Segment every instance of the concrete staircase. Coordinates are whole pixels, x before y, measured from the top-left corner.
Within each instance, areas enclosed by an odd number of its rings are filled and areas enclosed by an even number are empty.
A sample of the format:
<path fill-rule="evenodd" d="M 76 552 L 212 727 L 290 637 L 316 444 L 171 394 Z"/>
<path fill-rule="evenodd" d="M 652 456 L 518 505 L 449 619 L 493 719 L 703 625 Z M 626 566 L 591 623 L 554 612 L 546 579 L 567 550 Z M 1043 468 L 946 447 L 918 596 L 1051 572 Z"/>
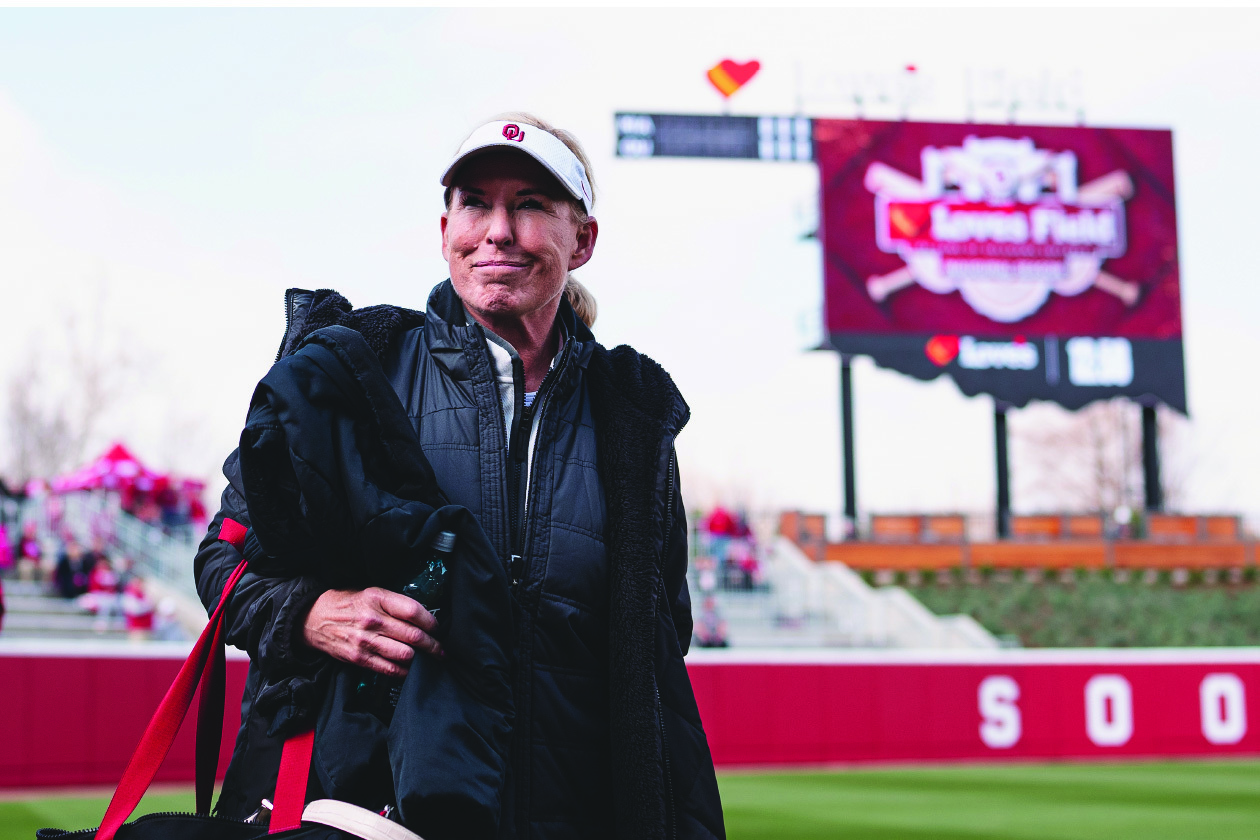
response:
<path fill-rule="evenodd" d="M 123 617 L 119 615 L 108 617 L 98 617 L 78 607 L 74 601 L 47 594 L 43 584 L 12 580 L 4 582 L 5 604 L 6 610 L 0 635 L 1 639 L 52 639 L 61 640 L 84 639 L 123 639 L 127 638 Z"/>
<path fill-rule="evenodd" d="M 870 587 L 859 575 L 841 564 L 811 562 L 792 541 L 777 536 L 762 558 L 766 584 L 762 589 L 741 591 L 719 590 L 711 593 L 727 626 L 727 637 L 731 647 L 787 648 L 802 647 L 977 649 L 997 649 L 999 641 L 968 615 L 937 616 L 901 587 Z M 692 579 L 693 613 L 698 615 L 704 596 Z"/>
<path fill-rule="evenodd" d="M 159 528 L 148 525 L 121 510 L 117 495 L 97 492 L 68 493 L 62 497 L 63 506 L 62 527 L 72 532 L 82 545 L 90 545 L 95 535 L 106 535 L 114 560 L 125 556 L 134 563 L 134 572 L 144 578 L 147 595 L 156 603 L 167 600 L 174 605 L 174 616 L 186 638 L 196 638 L 207 622 L 206 613 L 197 595 L 192 569 L 197 547 L 196 536 L 189 530 L 181 538 L 169 536 Z M 100 622 L 68 602 L 53 598 L 25 603 L 10 634 L 10 617 L 6 616 L 3 633 L 5 637 L 15 638 L 19 632 L 39 637 L 41 628 L 52 634 L 80 632 L 85 614 L 91 627 L 88 635 L 52 635 L 47 638 L 95 638 L 112 633 L 127 634 L 113 626 L 123 619 Z M 38 500 L 29 500 L 22 519 L 34 521 L 45 527 Z M 6 603 L 18 592 L 11 593 L 6 582 Z M 9 603 L 10 616 L 15 608 Z M 100 635 L 96 629 L 106 627 Z"/>

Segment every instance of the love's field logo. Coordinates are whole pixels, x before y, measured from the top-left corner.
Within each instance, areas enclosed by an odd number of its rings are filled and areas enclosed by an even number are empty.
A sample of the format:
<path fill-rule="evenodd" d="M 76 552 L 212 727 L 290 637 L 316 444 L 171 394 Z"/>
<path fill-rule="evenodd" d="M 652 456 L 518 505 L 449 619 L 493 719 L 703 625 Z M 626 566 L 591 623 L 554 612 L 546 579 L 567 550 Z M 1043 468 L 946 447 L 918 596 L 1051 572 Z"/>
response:
<path fill-rule="evenodd" d="M 725 59 L 707 71 L 709 82 L 727 99 L 751 80 L 760 69 L 760 61 L 752 60 L 742 63 L 738 63 L 730 59 Z"/>
<path fill-rule="evenodd" d="M 924 350 L 929 359 L 935 364 L 942 367 L 950 363 L 959 354 L 959 337 L 954 335 L 938 335 L 932 337 L 926 344 Z"/>

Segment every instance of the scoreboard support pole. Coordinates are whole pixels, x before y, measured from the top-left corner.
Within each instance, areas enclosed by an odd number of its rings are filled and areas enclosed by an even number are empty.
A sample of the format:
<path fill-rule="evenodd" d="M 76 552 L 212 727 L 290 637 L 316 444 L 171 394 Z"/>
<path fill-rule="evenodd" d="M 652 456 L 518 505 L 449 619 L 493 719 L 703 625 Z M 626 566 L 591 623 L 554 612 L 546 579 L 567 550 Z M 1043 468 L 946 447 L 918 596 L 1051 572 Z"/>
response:
<path fill-rule="evenodd" d="M 1008 404 L 995 398 L 994 405 L 996 464 L 996 531 L 999 539 L 1010 538 L 1010 499 L 1008 453 L 1007 410 Z"/>
<path fill-rule="evenodd" d="M 843 507 L 845 539 L 853 539 L 857 533 L 855 462 L 854 447 L 852 393 L 851 355 L 840 353 L 840 388 L 843 466 Z"/>
<path fill-rule="evenodd" d="M 1163 508 L 1163 495 L 1160 470 L 1156 405 L 1143 403 L 1141 407 L 1142 427 L 1142 442 L 1145 510 L 1149 512 L 1160 512 Z"/>

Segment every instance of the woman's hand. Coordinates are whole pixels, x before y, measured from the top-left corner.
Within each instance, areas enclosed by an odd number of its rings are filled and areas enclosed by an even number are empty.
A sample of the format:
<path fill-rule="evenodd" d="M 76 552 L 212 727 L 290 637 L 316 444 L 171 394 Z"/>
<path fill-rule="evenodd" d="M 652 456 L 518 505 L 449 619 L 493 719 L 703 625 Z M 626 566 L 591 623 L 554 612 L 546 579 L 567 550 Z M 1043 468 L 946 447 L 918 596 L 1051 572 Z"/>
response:
<path fill-rule="evenodd" d="M 374 587 L 361 591 L 329 590 L 318 598 L 307 615 L 303 627 L 303 638 L 308 645 L 337 659 L 391 676 L 404 676 L 417 648 L 440 657 L 444 655 L 440 644 L 429 634 L 437 625 L 436 619 L 417 601 L 398 593 Z"/>

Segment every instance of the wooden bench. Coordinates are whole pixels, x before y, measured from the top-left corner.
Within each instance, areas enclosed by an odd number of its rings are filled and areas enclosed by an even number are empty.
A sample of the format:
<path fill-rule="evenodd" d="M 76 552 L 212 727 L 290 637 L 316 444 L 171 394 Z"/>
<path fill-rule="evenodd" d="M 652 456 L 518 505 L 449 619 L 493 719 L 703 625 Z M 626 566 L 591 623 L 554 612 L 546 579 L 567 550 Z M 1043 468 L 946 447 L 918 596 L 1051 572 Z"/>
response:
<path fill-rule="evenodd" d="M 1106 544 L 1101 541 L 1057 541 L 1053 542 L 1007 542 L 973 543 L 969 546 L 969 564 L 972 568 L 1025 569 L 1034 568 L 1052 570 L 1071 568 L 1101 569 L 1105 567 L 1107 562 Z"/>
<path fill-rule="evenodd" d="M 1231 542 L 1240 540 L 1242 536 L 1241 522 L 1239 516 L 1225 515 L 1211 515 L 1201 517 L 1201 535 L 1204 540 L 1210 542 Z"/>
<path fill-rule="evenodd" d="M 1197 544 L 1175 543 L 1162 544 L 1133 541 L 1129 542 L 1117 542 L 1112 548 L 1115 567 L 1133 569 L 1170 569 L 1177 568 L 1196 569 L 1241 567 L 1247 564 L 1246 546 L 1242 542 L 1228 543 L 1201 543 Z"/>
<path fill-rule="evenodd" d="M 1198 515 L 1149 514 L 1146 524 L 1147 538 L 1154 542 L 1186 543 L 1197 542 L 1206 542 L 1217 543 L 1239 541 L 1242 537 L 1240 517 L 1232 515 Z"/>
<path fill-rule="evenodd" d="M 869 534 L 870 540 L 876 542 L 918 542 L 923 535 L 923 517 L 918 515 L 872 515 L 870 519 Z"/>
<path fill-rule="evenodd" d="M 916 543 L 965 542 L 968 523 L 964 514 L 937 514 L 919 515 L 877 514 L 870 517 L 869 541 L 881 543 Z"/>
<path fill-rule="evenodd" d="M 1104 520 L 1103 516 L 1095 514 L 1088 515 L 1068 515 L 1064 517 L 1067 537 L 1071 539 L 1085 539 L 1098 540 L 1103 538 L 1105 534 Z"/>
<path fill-rule="evenodd" d="M 1197 517 L 1186 515 L 1158 514 L 1150 514 L 1146 521 L 1146 539 L 1157 542 L 1193 542 L 1199 537 L 1199 521 Z"/>
<path fill-rule="evenodd" d="M 964 547 L 960 544 L 887 544 L 850 542 L 826 545 L 824 556 L 827 561 L 843 563 L 853 569 L 864 571 L 894 570 L 899 571 L 917 570 L 926 571 L 959 568 L 962 564 Z"/>
<path fill-rule="evenodd" d="M 1011 537 L 1020 540 L 1058 540 L 1063 534 L 1063 517 L 1058 515 L 1018 515 L 1010 517 Z"/>
<path fill-rule="evenodd" d="M 966 541 L 967 535 L 967 520 L 965 515 L 959 514 L 938 514 L 924 516 L 923 537 L 924 542 L 949 543 L 961 543 Z"/>
<path fill-rule="evenodd" d="M 799 544 L 818 544 L 826 541 L 825 516 L 820 514 L 805 514 L 794 510 L 781 513 L 779 523 L 779 533 Z"/>
<path fill-rule="evenodd" d="M 1104 538 L 1105 533 L 1103 516 L 1093 514 L 1083 515 L 1077 514 L 1014 515 L 1011 519 L 1011 531 L 1013 539 L 1031 541 L 1078 540 L 1100 540 Z"/>

